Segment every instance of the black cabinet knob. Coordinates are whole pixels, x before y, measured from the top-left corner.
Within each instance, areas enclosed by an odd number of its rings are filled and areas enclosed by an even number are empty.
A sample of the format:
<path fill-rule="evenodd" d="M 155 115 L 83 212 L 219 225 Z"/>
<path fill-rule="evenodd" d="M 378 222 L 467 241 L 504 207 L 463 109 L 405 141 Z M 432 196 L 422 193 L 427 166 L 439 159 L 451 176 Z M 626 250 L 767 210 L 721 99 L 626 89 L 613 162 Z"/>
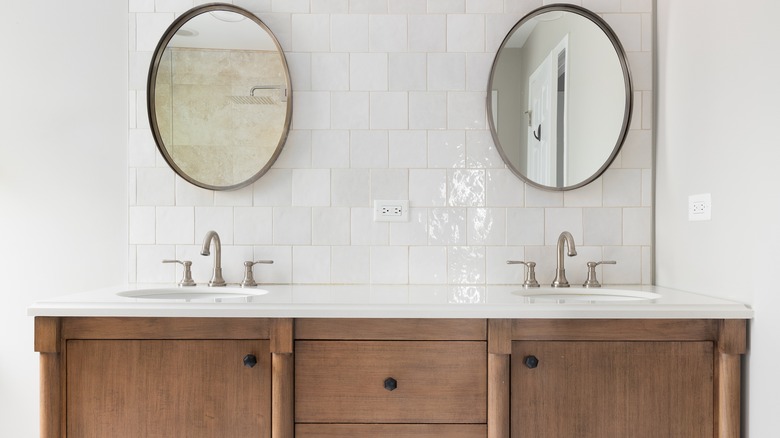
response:
<path fill-rule="evenodd" d="M 394 378 L 390 377 L 388 377 L 384 382 L 384 388 L 389 391 L 394 391 L 397 387 L 397 382 Z"/>
<path fill-rule="evenodd" d="M 244 366 L 251 368 L 255 366 L 257 363 L 257 359 L 255 355 L 251 354 L 246 354 L 248 355 L 244 356 L 243 361 Z"/>
<path fill-rule="evenodd" d="M 530 369 L 536 368 L 538 366 L 539 362 L 538 358 L 532 355 L 531 355 L 524 357 L 524 364 Z"/>

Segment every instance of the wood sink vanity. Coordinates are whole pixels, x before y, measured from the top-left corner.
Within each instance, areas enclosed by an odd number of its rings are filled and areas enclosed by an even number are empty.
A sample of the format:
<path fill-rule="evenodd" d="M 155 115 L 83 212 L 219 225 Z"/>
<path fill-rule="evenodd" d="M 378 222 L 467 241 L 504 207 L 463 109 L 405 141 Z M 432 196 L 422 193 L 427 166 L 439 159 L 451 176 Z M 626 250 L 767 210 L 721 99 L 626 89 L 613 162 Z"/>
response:
<path fill-rule="evenodd" d="M 740 433 L 740 361 L 746 350 L 746 319 L 729 317 L 695 318 L 628 318 L 616 308 L 614 318 L 592 318 L 592 306 L 577 305 L 566 309 L 567 317 L 549 318 L 495 317 L 488 306 L 476 307 L 473 314 L 486 313 L 489 317 L 444 317 L 439 313 L 407 309 L 415 317 L 403 317 L 388 307 L 388 317 L 360 317 L 331 309 L 317 318 L 289 303 L 289 317 L 278 317 L 280 306 L 257 311 L 258 317 L 226 317 L 217 310 L 214 317 L 180 316 L 181 310 L 162 316 L 143 316 L 149 309 L 119 311 L 126 303 L 113 302 L 114 311 L 60 312 L 45 304 L 30 310 L 35 317 L 35 350 L 41 354 L 41 437 L 125 437 L 158 436 L 313 438 L 350 437 L 468 438 L 567 437 L 738 437 Z"/>

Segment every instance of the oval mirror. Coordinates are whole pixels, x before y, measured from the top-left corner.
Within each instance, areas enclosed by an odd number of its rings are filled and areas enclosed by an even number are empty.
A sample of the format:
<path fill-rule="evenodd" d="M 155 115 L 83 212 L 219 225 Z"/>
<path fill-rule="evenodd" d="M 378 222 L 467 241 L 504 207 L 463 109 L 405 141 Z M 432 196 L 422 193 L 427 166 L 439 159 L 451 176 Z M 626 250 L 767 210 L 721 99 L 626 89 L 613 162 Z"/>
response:
<path fill-rule="evenodd" d="M 602 174 L 616 156 L 625 138 L 631 118 L 632 102 L 632 86 L 630 73 L 623 48 L 612 29 L 599 17 L 584 8 L 570 5 L 550 5 L 535 10 L 520 20 L 505 37 L 494 60 L 488 85 L 487 110 L 490 129 L 498 150 L 507 166 L 519 177 L 535 187 L 552 190 L 568 190 L 584 186 Z"/>
<path fill-rule="evenodd" d="M 147 107 L 152 132 L 159 150 L 173 170 L 190 183 L 210 190 L 232 190 L 246 186 L 257 180 L 269 169 L 280 153 L 288 134 L 292 111 L 291 82 L 285 56 L 276 38 L 261 20 L 248 11 L 229 4 L 208 4 L 189 10 L 174 21 L 161 38 L 153 55 L 147 82 Z"/>

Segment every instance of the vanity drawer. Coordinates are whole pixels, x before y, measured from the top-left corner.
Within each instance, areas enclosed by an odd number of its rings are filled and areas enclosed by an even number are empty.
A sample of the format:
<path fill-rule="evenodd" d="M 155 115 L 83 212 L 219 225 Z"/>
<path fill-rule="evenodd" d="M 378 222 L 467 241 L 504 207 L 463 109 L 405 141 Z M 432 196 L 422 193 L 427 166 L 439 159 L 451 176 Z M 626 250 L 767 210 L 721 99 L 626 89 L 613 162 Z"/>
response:
<path fill-rule="evenodd" d="M 295 346 L 295 423 L 485 423 L 487 406 L 486 342 L 478 341 L 296 341 Z M 394 379 L 396 383 L 394 390 L 388 379 Z"/>
<path fill-rule="evenodd" d="M 300 424 L 295 426 L 295 438 L 362 438 L 366 437 L 379 438 L 483 438 L 487 436 L 487 426 L 483 424 L 461 424 L 457 425 L 445 424 L 374 424 L 370 425 L 362 424 Z"/>

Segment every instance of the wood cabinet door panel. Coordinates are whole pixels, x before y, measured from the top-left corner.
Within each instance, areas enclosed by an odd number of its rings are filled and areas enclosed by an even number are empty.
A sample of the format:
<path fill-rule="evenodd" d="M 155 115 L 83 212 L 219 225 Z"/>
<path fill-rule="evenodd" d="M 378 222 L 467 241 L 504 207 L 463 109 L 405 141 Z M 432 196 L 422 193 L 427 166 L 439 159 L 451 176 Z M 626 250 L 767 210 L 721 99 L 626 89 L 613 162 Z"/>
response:
<path fill-rule="evenodd" d="M 378 438 L 484 438 L 488 435 L 486 425 L 452 425 L 430 424 L 373 424 L 369 425 L 361 424 L 301 424 L 295 426 L 295 438 L 363 438 L 367 437 Z"/>
<path fill-rule="evenodd" d="M 511 437 L 584 438 L 623 437 L 641 438 L 678 437 L 713 437 L 713 345 L 709 342 L 585 342 L 515 341 L 512 346 L 511 381 Z M 535 367 L 533 361 L 526 365 L 525 357 L 534 356 L 538 361 Z"/>
<path fill-rule="evenodd" d="M 486 343 L 477 341 L 450 341 L 432 342 L 410 341 L 297 341 L 295 345 L 295 417 L 297 423 L 486 423 L 487 398 Z M 384 385 L 387 378 L 395 379 L 398 387 L 389 391 Z"/>
<path fill-rule="evenodd" d="M 145 437 L 270 437 L 270 389 L 271 367 L 268 341 L 244 340 L 69 340 L 66 349 L 67 434 L 69 438 L 92 437 L 132 438 Z M 251 368 L 244 365 L 243 359 L 246 354 L 255 354 L 258 363 Z"/>

